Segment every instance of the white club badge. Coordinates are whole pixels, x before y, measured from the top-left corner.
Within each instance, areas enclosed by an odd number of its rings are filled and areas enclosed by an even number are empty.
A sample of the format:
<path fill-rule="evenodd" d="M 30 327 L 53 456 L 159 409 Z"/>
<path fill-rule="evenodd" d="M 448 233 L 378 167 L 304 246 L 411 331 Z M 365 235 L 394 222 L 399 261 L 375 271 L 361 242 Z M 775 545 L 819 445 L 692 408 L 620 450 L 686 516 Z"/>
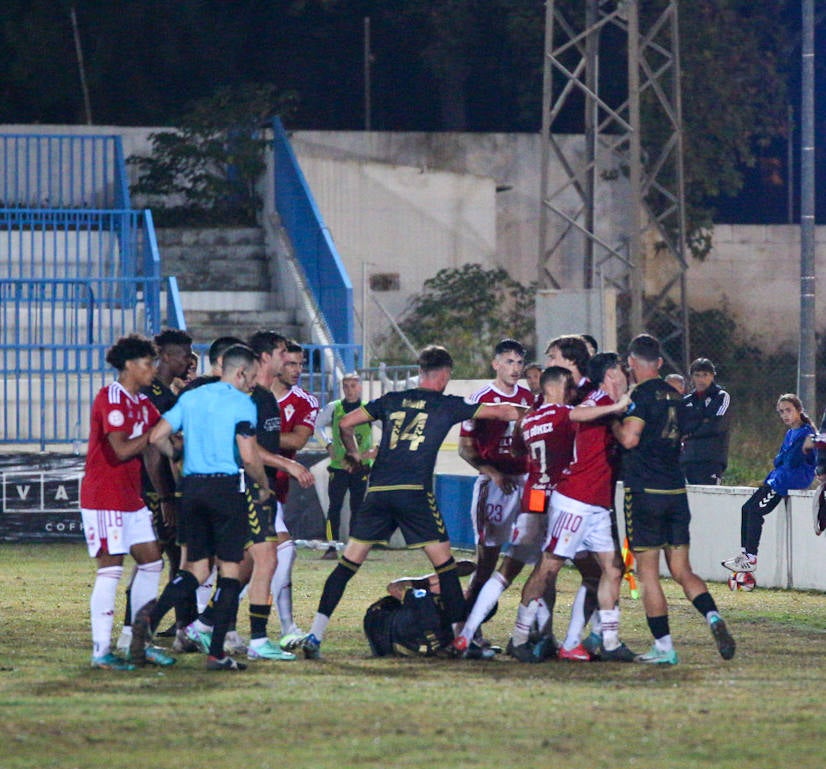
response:
<path fill-rule="evenodd" d="M 110 426 L 117 428 L 123 426 L 125 419 L 123 412 L 119 410 L 114 410 L 109 413 L 107 419 Z"/>

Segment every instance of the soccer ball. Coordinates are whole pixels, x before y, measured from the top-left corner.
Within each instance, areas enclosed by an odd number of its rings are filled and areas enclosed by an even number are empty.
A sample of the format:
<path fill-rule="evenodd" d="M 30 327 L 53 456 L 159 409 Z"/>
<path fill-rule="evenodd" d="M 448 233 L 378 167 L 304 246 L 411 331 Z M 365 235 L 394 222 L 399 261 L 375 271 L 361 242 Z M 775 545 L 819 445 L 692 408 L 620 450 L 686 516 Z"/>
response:
<path fill-rule="evenodd" d="M 735 572 L 728 578 L 728 585 L 731 591 L 744 591 L 748 592 L 754 590 L 757 584 L 754 575 L 748 572 Z"/>

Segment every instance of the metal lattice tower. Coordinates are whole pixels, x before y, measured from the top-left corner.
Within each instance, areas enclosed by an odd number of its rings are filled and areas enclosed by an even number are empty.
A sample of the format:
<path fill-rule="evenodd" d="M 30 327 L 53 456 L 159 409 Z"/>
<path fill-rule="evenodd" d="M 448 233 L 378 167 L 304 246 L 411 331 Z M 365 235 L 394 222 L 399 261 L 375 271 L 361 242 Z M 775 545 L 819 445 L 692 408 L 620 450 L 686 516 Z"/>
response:
<path fill-rule="evenodd" d="M 543 89 L 542 176 L 538 277 L 540 288 L 583 289 L 613 287 L 618 293 L 618 324 L 622 339 L 653 327 L 672 350 L 670 364 L 682 369 L 688 362 L 688 316 L 686 292 L 685 221 L 677 0 L 646 1 L 644 11 L 637 0 L 547 0 Z M 613 185 L 614 200 L 623 202 L 621 218 L 612 224 L 599 214 L 598 199 Z M 573 113 L 584 118 L 584 145 L 554 131 L 561 118 L 570 121 Z M 601 51 L 601 41 L 610 35 L 611 45 Z"/>

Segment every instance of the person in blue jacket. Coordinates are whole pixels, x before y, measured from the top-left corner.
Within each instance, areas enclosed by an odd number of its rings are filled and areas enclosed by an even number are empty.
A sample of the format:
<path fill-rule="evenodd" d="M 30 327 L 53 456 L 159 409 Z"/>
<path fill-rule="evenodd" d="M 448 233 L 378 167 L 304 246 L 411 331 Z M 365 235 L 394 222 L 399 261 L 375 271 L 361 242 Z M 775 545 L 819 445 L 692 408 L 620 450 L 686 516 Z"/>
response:
<path fill-rule="evenodd" d="M 774 466 L 761 485 L 743 506 L 741 510 L 741 552 L 723 561 L 722 565 L 734 572 L 753 572 L 756 568 L 758 550 L 765 516 L 778 506 L 791 489 L 807 489 L 814 479 L 816 459 L 810 438 L 816 431 L 799 398 L 794 394 L 788 393 L 780 396 L 776 408 L 781 419 L 788 428 L 779 451 L 774 459 Z"/>

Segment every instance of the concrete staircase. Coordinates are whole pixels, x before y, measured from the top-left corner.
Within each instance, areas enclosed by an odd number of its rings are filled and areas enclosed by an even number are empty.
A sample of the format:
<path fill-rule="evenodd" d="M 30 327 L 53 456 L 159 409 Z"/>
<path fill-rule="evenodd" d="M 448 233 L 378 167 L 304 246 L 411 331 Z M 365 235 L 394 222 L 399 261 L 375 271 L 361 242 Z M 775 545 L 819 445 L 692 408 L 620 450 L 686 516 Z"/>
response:
<path fill-rule="evenodd" d="M 294 309 L 285 308 L 275 259 L 270 259 L 263 228 L 214 228 L 210 229 L 158 229 L 157 234 L 163 276 L 176 275 L 181 296 L 187 328 L 196 343 L 207 344 L 217 336 L 232 335 L 245 338 L 253 331 L 264 328 L 276 330 L 288 337 L 302 339 L 304 332 Z"/>

